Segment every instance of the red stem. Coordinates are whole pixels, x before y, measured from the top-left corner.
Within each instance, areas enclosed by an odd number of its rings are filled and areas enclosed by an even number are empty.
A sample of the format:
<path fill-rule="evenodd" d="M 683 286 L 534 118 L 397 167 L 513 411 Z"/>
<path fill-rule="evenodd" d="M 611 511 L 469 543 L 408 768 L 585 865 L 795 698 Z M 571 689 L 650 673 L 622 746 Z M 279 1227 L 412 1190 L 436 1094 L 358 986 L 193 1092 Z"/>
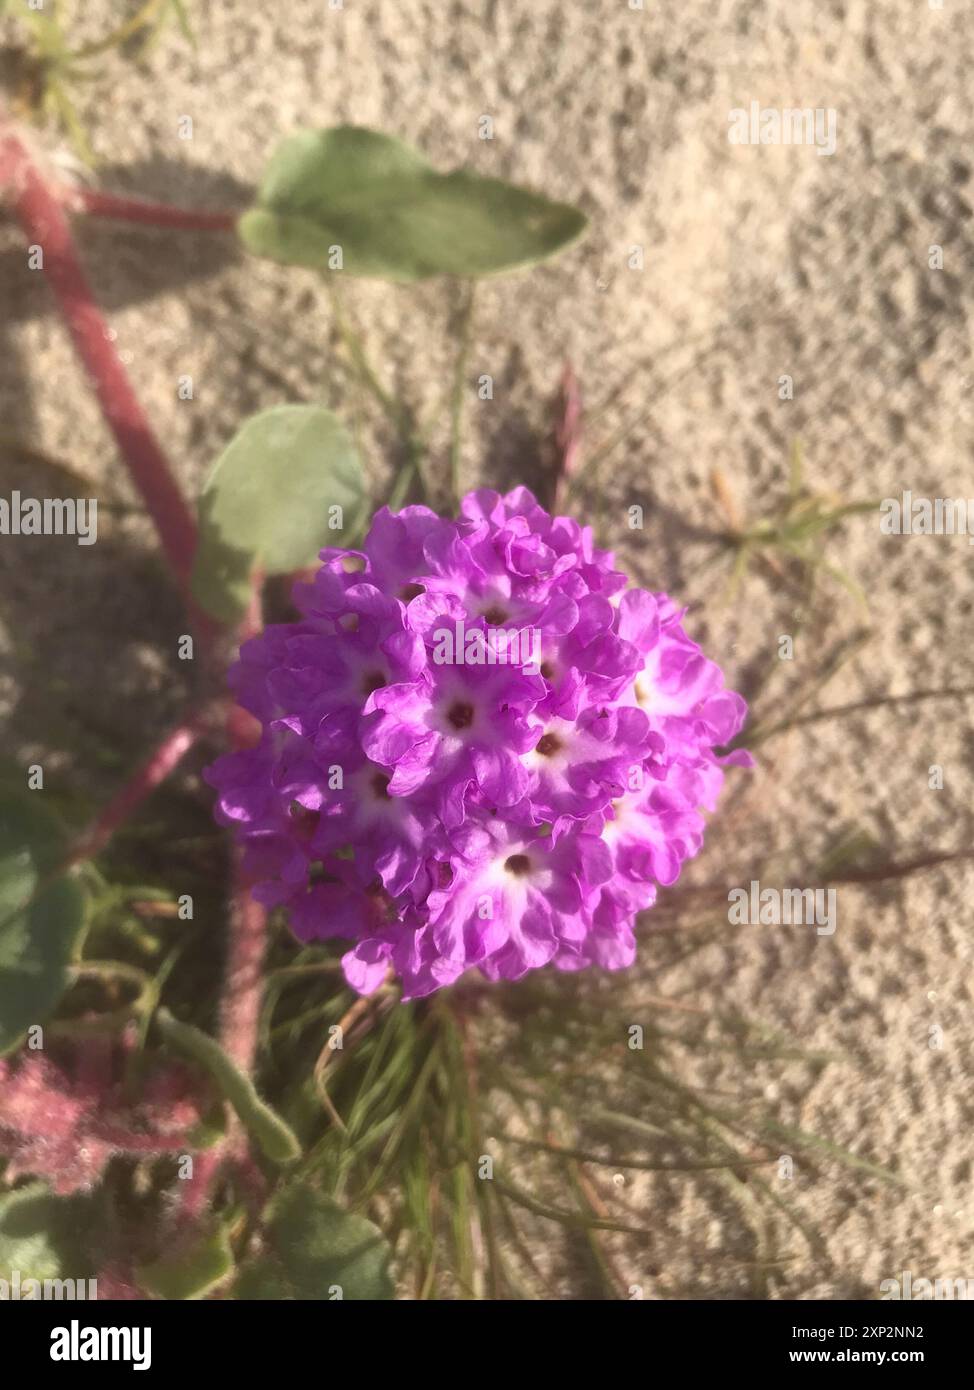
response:
<path fill-rule="evenodd" d="M 75 864 L 93 857 L 103 849 L 117 829 L 124 824 L 138 805 L 168 777 L 200 736 L 204 723 L 204 712 L 199 712 L 170 733 L 109 803 L 73 848 L 67 864 Z"/>
<path fill-rule="evenodd" d="M 554 487 L 553 510 L 557 511 L 563 503 L 570 481 L 579 468 L 582 454 L 583 412 L 579 385 L 572 366 L 566 362 L 563 369 L 559 390 L 558 416 L 555 429 L 556 444 L 560 453 Z"/>
<path fill-rule="evenodd" d="M 145 225 L 186 230 L 231 232 L 235 229 L 238 213 L 183 209 L 169 205 L 66 185 L 54 185 L 50 191 L 67 210 Z"/>
<path fill-rule="evenodd" d="M 9 133 L 0 136 L 0 183 L 8 183 L 13 209 L 30 244 L 42 247 L 44 272 L 64 317 L 76 349 L 88 373 L 104 414 L 135 484 L 141 494 L 175 573 L 185 587 L 188 583 L 197 541 L 195 520 L 179 488 L 109 336 L 108 326 L 94 299 L 74 245 L 67 216 L 17 136 Z"/>
<path fill-rule="evenodd" d="M 194 214 L 105 195 L 54 189 L 46 183 L 18 136 L 0 129 L 0 183 L 10 187 L 13 209 L 30 243 L 43 249 L 43 268 L 126 465 L 154 523 L 171 566 L 187 592 L 197 541 L 196 524 L 110 339 L 108 327 L 89 286 L 74 245 L 64 206 L 156 225 L 231 230 L 236 219 L 231 215 Z M 263 908 L 252 899 L 235 855 L 230 942 L 221 1020 L 221 1040 L 239 1066 L 250 1069 L 256 1049 L 266 918 Z M 134 807 L 170 773 L 194 741 L 199 730 L 187 724 L 171 734 L 103 813 L 74 852 L 73 863 L 104 845 Z M 193 1204 L 198 1210 L 224 1157 L 224 1145 L 208 1152 Z M 232 709 L 227 720 L 227 735 L 236 747 L 246 746 L 250 734 L 243 712 Z M 255 580 L 254 602 L 242 626 L 241 640 L 260 628 L 259 580 Z M 195 617 L 207 638 L 214 633 L 213 623 L 188 598 Z"/>
<path fill-rule="evenodd" d="M 220 1039 L 225 1051 L 242 1070 L 249 1072 L 253 1065 L 257 1044 L 261 990 L 260 986 L 266 935 L 266 916 L 263 906 L 251 896 L 250 887 L 241 870 L 239 851 L 235 850 L 234 855 L 228 954 L 220 1023 Z"/>

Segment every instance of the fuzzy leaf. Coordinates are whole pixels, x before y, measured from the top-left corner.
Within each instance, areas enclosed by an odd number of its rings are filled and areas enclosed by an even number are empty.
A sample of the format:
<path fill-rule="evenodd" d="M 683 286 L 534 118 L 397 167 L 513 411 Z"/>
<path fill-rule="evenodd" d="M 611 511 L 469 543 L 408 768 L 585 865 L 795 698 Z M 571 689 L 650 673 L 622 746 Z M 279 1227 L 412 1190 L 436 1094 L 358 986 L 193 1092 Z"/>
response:
<path fill-rule="evenodd" d="M 222 1224 L 195 1241 L 191 1247 L 139 1268 L 137 1272 L 138 1282 L 143 1289 L 159 1298 L 169 1300 L 192 1300 L 204 1298 L 226 1280 L 233 1270 L 233 1256 L 226 1230 Z"/>
<path fill-rule="evenodd" d="M 69 967 L 79 945 L 85 922 L 85 898 L 75 879 L 54 876 L 67 846 L 56 821 L 35 801 L 43 792 L 14 794 L 0 793 L 0 1055 L 13 1050 L 29 1026 L 43 1022 L 56 1006 L 68 982 Z"/>
<path fill-rule="evenodd" d="M 235 1290 L 237 1298 L 264 1300 L 387 1300 L 393 1297 L 393 1287 L 388 1268 L 389 1248 L 380 1231 L 366 1219 L 347 1212 L 305 1182 L 288 1185 L 273 1201 L 268 1209 L 263 1252 L 246 1266 Z"/>
<path fill-rule="evenodd" d="M 14 1271 L 19 1271 L 23 1281 L 29 1278 L 41 1280 L 62 1278 L 87 1279 L 93 1277 L 93 1271 L 85 1268 L 82 1240 L 92 1220 L 91 1205 L 83 1198 L 59 1199 L 53 1195 L 40 1182 L 0 1196 L 0 1278 L 9 1282 Z"/>
<path fill-rule="evenodd" d="M 587 220 L 578 210 L 502 181 L 462 169 L 442 175 L 417 151 L 397 139 L 364 128 L 341 126 L 327 130 L 302 132 L 286 138 L 271 157 L 255 205 L 237 224 L 242 241 L 251 252 L 283 263 L 335 270 L 335 248 L 341 248 L 343 274 L 407 282 L 439 274 L 476 277 L 509 271 L 547 259 L 580 237 Z"/>
<path fill-rule="evenodd" d="M 246 609 L 253 571 L 282 575 L 312 564 L 323 546 L 349 545 L 365 517 L 367 500 L 360 461 L 351 439 L 335 415 L 325 408 L 309 405 L 282 405 L 262 411 L 245 422 L 215 463 L 203 487 L 199 510 L 200 537 L 192 579 L 193 593 L 202 606 L 219 619 L 232 622 Z"/>

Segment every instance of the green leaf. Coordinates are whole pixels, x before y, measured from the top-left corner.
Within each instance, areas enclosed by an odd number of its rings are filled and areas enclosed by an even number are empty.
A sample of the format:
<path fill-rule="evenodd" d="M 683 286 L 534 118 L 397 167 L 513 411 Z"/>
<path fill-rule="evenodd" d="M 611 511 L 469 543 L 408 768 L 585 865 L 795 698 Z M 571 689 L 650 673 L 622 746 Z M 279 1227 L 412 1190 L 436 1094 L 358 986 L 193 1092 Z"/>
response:
<path fill-rule="evenodd" d="M 22 1282 L 29 1278 L 41 1280 L 62 1278 L 87 1279 L 94 1277 L 94 1271 L 87 1267 L 82 1248 L 82 1237 L 90 1233 L 88 1229 L 93 1218 L 91 1201 L 82 1197 L 57 1198 L 43 1184 L 35 1183 L 0 1196 L 0 1278 L 9 1282 L 14 1271 L 20 1272 Z"/>
<path fill-rule="evenodd" d="M 0 1197 L 0 1277 L 9 1281 L 13 1270 L 20 1270 L 22 1278 L 52 1278 L 61 1276 L 63 1253 L 57 1249 L 52 1230 L 52 1218 L 56 1200 L 41 1183 L 32 1185 Z"/>
<path fill-rule="evenodd" d="M 365 518 L 367 501 L 361 465 L 352 441 L 336 416 L 325 408 L 309 405 L 282 405 L 264 411 L 247 420 L 214 464 L 200 497 L 200 536 L 192 579 L 193 592 L 200 604 L 220 620 L 233 621 L 246 609 L 253 572 L 258 568 L 265 574 L 285 574 L 313 563 L 320 549 L 330 545 L 349 545 Z"/>
<path fill-rule="evenodd" d="M 215 1040 L 192 1025 L 177 1021 L 167 1009 L 161 1007 L 156 1014 L 156 1020 L 166 1040 L 199 1063 L 210 1073 L 221 1092 L 233 1107 L 241 1121 L 269 1159 L 278 1164 L 286 1164 L 299 1157 L 302 1152 L 298 1139 L 281 1118 L 259 1097 L 250 1079 L 235 1064 Z"/>
<path fill-rule="evenodd" d="M 225 1228 L 221 1223 L 216 1230 L 209 1232 L 179 1253 L 162 1258 L 137 1270 L 138 1282 L 145 1291 L 165 1300 L 191 1300 L 203 1298 L 224 1282 L 233 1271 L 234 1264 L 233 1255 Z"/>
<path fill-rule="evenodd" d="M 37 801 L 44 793 L 0 793 L 0 1055 L 13 1049 L 30 1026 L 43 1022 L 54 1009 L 69 982 L 69 970 L 85 926 L 85 897 L 76 879 L 56 875 L 67 848 L 61 827 Z"/>
<path fill-rule="evenodd" d="M 366 1219 L 346 1212 L 331 1199 L 302 1181 L 286 1187 L 272 1202 L 266 1214 L 262 1253 L 245 1266 L 235 1291 L 237 1298 L 265 1300 L 388 1300 L 394 1295 L 388 1267 L 390 1249 L 378 1229 Z"/>
<path fill-rule="evenodd" d="M 270 160 L 254 206 L 238 223 L 241 239 L 250 252 L 279 262 L 332 270 L 335 248 L 341 247 L 343 273 L 407 282 L 439 274 L 475 277 L 508 271 L 547 259 L 577 239 L 586 227 L 582 212 L 502 181 L 464 170 L 441 175 L 420 153 L 397 139 L 359 127 L 341 126 L 329 130 L 298 133 L 282 141 Z"/>

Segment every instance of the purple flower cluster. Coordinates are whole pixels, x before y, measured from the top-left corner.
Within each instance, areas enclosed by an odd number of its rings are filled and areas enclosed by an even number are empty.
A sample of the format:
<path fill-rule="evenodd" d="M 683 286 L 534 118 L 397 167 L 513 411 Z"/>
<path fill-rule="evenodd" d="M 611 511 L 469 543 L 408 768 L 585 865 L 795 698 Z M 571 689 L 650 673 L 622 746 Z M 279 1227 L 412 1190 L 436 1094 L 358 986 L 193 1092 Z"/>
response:
<path fill-rule="evenodd" d="M 585 526 L 545 511 L 525 488 L 502 495 L 483 489 L 465 497 L 457 522 L 417 506 L 377 513 L 361 551 L 325 550 L 313 581 L 294 590 L 301 620 L 269 628 L 244 645 L 230 681 L 238 699 L 263 726 L 258 746 L 222 757 L 206 771 L 218 794 L 218 819 L 238 829 L 256 896 L 268 906 L 284 905 L 301 940 L 340 936 L 354 943 L 343 959 L 347 980 L 362 994 L 375 990 L 391 969 L 402 978 L 404 998 L 427 995 L 475 966 L 489 979 L 516 979 L 538 966 L 623 968 L 634 960 L 634 920 L 701 847 L 705 810 L 714 810 L 726 761 L 747 762 L 746 754 L 715 755 L 742 726 L 746 705 L 681 628 L 681 612 L 667 596 L 631 587 Z"/>

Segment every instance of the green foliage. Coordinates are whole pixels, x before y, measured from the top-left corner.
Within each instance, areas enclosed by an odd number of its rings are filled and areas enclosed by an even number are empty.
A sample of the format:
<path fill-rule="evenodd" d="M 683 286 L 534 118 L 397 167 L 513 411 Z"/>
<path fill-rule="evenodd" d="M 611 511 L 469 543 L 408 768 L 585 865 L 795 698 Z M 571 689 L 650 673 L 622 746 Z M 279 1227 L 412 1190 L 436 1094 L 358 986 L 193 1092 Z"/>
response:
<path fill-rule="evenodd" d="M 82 1238 L 91 1222 L 91 1204 L 87 1199 L 78 1197 L 67 1199 L 56 1197 L 41 1183 L 34 1184 L 0 1195 L 0 1278 L 9 1281 L 13 1271 L 19 1270 L 23 1279 L 89 1278 L 95 1276 L 82 1250 Z"/>
<path fill-rule="evenodd" d="M 324 545 L 350 545 L 364 520 L 367 500 L 360 460 L 350 437 L 333 412 L 313 405 L 284 405 L 265 410 L 246 421 L 216 461 L 204 486 L 200 502 L 200 537 L 192 581 L 193 592 L 201 605 L 220 620 L 236 619 L 245 610 L 255 569 L 266 575 L 286 574 L 311 564 Z"/>
<path fill-rule="evenodd" d="M 76 879 L 58 873 L 66 850 L 66 841 L 57 823 L 38 802 L 41 792 L 16 794 L 0 791 L 0 1055 L 14 1048 L 29 1026 L 43 1022 L 55 1007 L 69 982 L 69 968 L 79 946 L 85 923 L 85 897 Z"/>
<path fill-rule="evenodd" d="M 574 242 L 584 231 L 587 219 L 576 209 L 499 180 L 463 170 L 441 175 L 419 152 L 395 138 L 362 128 L 341 126 L 329 130 L 299 133 L 284 140 L 270 159 L 255 207 L 239 222 L 240 237 L 252 253 L 285 263 L 327 270 L 333 263 L 333 248 L 341 247 L 344 274 L 408 282 L 439 274 L 474 277 L 509 271 L 545 260 Z"/>
<path fill-rule="evenodd" d="M 801 446 L 797 439 L 793 444 L 787 492 L 771 515 L 745 526 L 735 525 L 720 538 L 736 552 L 729 592 L 732 598 L 753 560 L 759 559 L 776 580 L 789 580 L 794 572 L 803 595 L 809 602 L 821 572 L 841 584 L 856 600 L 864 611 L 868 613 L 868 604 L 861 587 L 843 570 L 825 559 L 825 542 L 829 533 L 850 517 L 877 511 L 879 503 L 875 499 L 848 503 L 809 488 L 805 482 Z"/>
<path fill-rule="evenodd" d="M 215 1040 L 192 1025 L 179 1022 L 164 1007 L 157 1011 L 156 1021 L 166 1040 L 207 1070 L 246 1128 L 272 1163 L 287 1164 L 300 1156 L 300 1144 L 290 1128 L 258 1095 L 251 1079 L 238 1068 Z"/>
<path fill-rule="evenodd" d="M 195 49 L 196 45 L 185 0 L 145 0 L 136 10 L 101 38 L 76 48 L 57 9 L 53 4 L 31 9 L 25 0 L 16 6 L 14 17 L 21 21 L 29 46 L 17 54 L 20 66 L 15 78 L 16 104 L 33 116 L 46 116 L 57 122 L 73 144 L 76 154 L 87 164 L 96 164 L 96 156 L 75 105 L 75 88 L 100 76 L 99 60 L 124 50 L 139 60 L 146 57 L 170 20 L 174 20 L 186 41 Z M 0 4 L 0 16 L 10 7 Z"/>
<path fill-rule="evenodd" d="M 235 1291 L 238 1298 L 265 1300 L 291 1299 L 310 1300 L 385 1300 L 392 1297 L 393 1289 L 389 1269 L 389 1246 L 373 1223 L 348 1212 L 306 1182 L 289 1184 L 273 1201 L 265 1217 L 262 1252 L 243 1269 Z"/>
<path fill-rule="evenodd" d="M 636 1211 L 613 1181 L 613 1174 L 649 1174 L 657 1183 L 691 1182 L 714 1209 L 728 1208 L 735 1249 L 751 1250 L 748 1259 L 725 1257 L 724 1285 L 765 1297 L 794 1232 L 822 1259 L 823 1243 L 776 1176 L 786 1117 L 767 1113 L 758 1067 L 802 1066 L 816 1073 L 837 1059 L 809 1052 L 751 1021 L 659 997 L 647 1001 L 636 978 L 537 976 L 508 987 L 457 987 L 426 1003 L 399 1005 L 393 992 L 351 1005 L 324 947 L 309 947 L 291 965 L 271 971 L 262 1027 L 262 1062 L 290 1098 L 277 1100 L 305 1140 L 300 1178 L 323 1187 L 356 1212 L 369 1212 L 393 1238 L 398 1278 L 414 1297 L 557 1297 L 535 1257 L 550 1222 L 587 1246 L 600 1297 L 627 1297 L 604 1237 L 614 1231 L 644 1243 L 654 1237 L 651 1210 Z M 880 1183 L 899 1179 L 872 1161 L 789 1128 L 786 1148 L 806 1173 L 819 1163 L 844 1165 Z M 673 919 L 694 927 L 687 909 L 663 903 L 653 910 L 663 937 L 645 942 L 655 977 L 694 948 L 664 929 Z M 740 1061 L 734 1086 L 715 1099 L 693 1085 L 696 1060 L 712 1054 Z M 326 1039 L 330 1023 L 353 1016 L 342 1050 L 332 1051 Z M 644 1045 L 634 1052 L 627 1041 L 633 1021 L 644 1029 Z M 480 1174 L 483 1154 L 493 1158 L 493 1177 Z M 661 1200 L 672 1200 L 672 1188 L 660 1188 Z"/>
<path fill-rule="evenodd" d="M 139 1284 L 148 1293 L 167 1300 L 198 1300 L 206 1297 L 227 1281 L 234 1269 L 233 1253 L 227 1231 L 221 1223 L 213 1230 L 204 1232 L 188 1248 L 181 1248 L 150 1264 L 141 1266 L 137 1272 Z"/>

